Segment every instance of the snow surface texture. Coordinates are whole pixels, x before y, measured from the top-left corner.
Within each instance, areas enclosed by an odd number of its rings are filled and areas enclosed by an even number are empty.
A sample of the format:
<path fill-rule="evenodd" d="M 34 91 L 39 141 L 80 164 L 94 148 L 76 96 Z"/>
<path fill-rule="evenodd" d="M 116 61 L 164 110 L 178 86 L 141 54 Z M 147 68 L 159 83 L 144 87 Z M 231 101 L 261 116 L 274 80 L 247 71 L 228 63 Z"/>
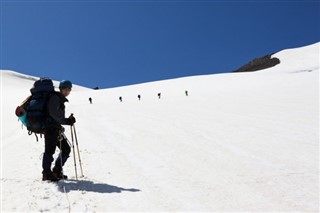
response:
<path fill-rule="evenodd" d="M 64 171 L 72 180 L 50 183 L 41 181 L 41 170 L 42 154 L 44 149 L 43 138 L 37 143 L 34 136 L 28 136 L 26 128 L 22 129 L 14 114 L 15 108 L 28 94 L 35 78 L 10 71 L 1 71 L 2 98 L 1 103 L 1 212 L 19 211 L 24 212 L 37 211 L 70 212 L 179 211 L 250 211 L 282 211 L 315 212 L 319 210 L 319 43 L 310 46 L 282 51 L 274 55 L 282 61 L 279 65 L 259 72 L 220 74 L 190 77 L 101 90 L 93 90 L 76 86 L 69 97 L 70 103 L 66 104 L 67 114 L 74 113 L 77 120 L 76 127 L 85 178 L 75 179 L 73 155 L 68 159 Z M 66 126 L 66 134 L 71 140 L 70 129 Z M 93 104 L 89 103 L 88 97 L 93 98 Z M 119 96 L 123 96 L 123 102 L 119 102 Z M 185 90 L 189 91 L 189 96 L 185 96 Z M 161 92 L 161 99 L 156 95 Z M 141 94 L 141 101 L 136 97 Z"/>

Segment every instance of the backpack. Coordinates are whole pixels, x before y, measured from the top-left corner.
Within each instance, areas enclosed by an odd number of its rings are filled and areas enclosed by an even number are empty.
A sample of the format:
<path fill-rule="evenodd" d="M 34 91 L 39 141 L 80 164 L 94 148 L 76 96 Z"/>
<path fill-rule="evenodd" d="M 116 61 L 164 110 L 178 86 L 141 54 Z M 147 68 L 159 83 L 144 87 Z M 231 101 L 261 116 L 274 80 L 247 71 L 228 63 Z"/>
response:
<path fill-rule="evenodd" d="M 50 96 L 55 92 L 52 80 L 47 78 L 41 78 L 35 82 L 32 89 L 30 89 L 31 95 L 16 108 L 16 114 L 21 122 L 27 127 L 28 133 L 30 135 L 33 133 L 38 134 L 36 133 L 42 134 L 45 132 L 46 126 L 46 121 L 48 116 L 47 111 L 47 102 Z"/>

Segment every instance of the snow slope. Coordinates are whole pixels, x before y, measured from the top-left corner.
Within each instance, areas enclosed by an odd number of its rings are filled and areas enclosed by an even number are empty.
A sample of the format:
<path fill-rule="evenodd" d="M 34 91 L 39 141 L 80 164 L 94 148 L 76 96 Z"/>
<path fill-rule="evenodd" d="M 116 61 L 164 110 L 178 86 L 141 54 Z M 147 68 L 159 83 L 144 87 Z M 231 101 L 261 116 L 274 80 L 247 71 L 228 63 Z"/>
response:
<path fill-rule="evenodd" d="M 28 76 L 9 71 L 1 71 L 1 212 L 44 212 L 117 212 L 140 211 L 154 212 L 173 211 L 230 211 L 234 212 L 245 211 L 251 212 L 266 211 L 319 212 L 319 43 L 304 47 L 282 51 L 274 55 L 282 62 L 275 67 L 257 72 L 221 74 L 190 77 L 101 90 L 93 90 L 80 87 L 75 88 L 69 98 L 70 103 L 66 104 L 67 114 L 73 113 L 77 119 L 76 127 L 85 178 L 75 179 L 73 156 L 69 158 L 64 170 L 72 180 L 50 183 L 41 181 L 41 161 L 43 149 L 43 139 L 37 142 L 34 136 L 28 136 L 26 129 L 22 129 L 14 114 L 15 107 L 28 95 L 33 82 Z M 88 97 L 93 98 L 93 104 L 89 104 Z M 160 91 L 162 95 L 161 100 L 156 96 Z M 185 96 L 185 90 L 189 90 L 189 97 Z M 70 131 L 67 127 L 66 135 L 70 137 Z M 123 102 L 118 101 L 119 96 L 123 96 Z M 140 102 L 137 97 L 139 93 L 142 97 Z"/>

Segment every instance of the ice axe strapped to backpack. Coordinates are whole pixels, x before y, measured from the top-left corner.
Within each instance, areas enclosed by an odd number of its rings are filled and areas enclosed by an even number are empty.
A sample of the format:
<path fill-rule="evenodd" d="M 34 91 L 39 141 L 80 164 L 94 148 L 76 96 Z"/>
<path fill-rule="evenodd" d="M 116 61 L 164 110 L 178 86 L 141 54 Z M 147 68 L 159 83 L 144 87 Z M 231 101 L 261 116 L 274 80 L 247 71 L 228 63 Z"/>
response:
<path fill-rule="evenodd" d="M 50 96 L 55 92 L 52 80 L 47 78 L 41 78 L 36 81 L 31 89 L 30 88 L 31 95 L 16 108 L 16 114 L 21 122 L 27 127 L 28 133 L 30 136 L 32 133 L 39 134 L 44 134 L 46 127 L 46 120 L 48 116 L 47 111 L 47 102 Z"/>

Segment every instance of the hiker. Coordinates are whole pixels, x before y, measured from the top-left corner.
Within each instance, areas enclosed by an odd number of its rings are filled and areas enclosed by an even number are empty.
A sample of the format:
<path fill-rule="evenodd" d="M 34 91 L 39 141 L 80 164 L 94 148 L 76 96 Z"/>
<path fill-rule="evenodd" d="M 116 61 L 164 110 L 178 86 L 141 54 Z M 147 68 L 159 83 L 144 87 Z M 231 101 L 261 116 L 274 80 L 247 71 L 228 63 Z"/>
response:
<path fill-rule="evenodd" d="M 139 93 L 138 98 L 140 102 L 141 97 Z"/>
<path fill-rule="evenodd" d="M 188 96 L 188 92 L 189 91 L 185 90 L 185 95 Z"/>
<path fill-rule="evenodd" d="M 92 104 L 92 98 L 90 96 L 89 99 L 90 104 Z"/>
<path fill-rule="evenodd" d="M 158 97 L 160 100 L 161 96 L 161 93 L 158 93 Z"/>
<path fill-rule="evenodd" d="M 120 95 L 119 99 L 121 103 L 122 101 L 122 97 Z"/>
<path fill-rule="evenodd" d="M 43 157 L 42 165 L 43 169 L 43 181 L 47 180 L 52 181 L 57 181 L 61 179 L 67 179 L 67 176 L 63 175 L 62 168 L 69 156 L 71 150 L 69 145 L 67 139 L 62 136 L 64 129 L 61 125 L 73 125 L 76 121 L 72 114 L 67 118 L 65 116 L 65 107 L 64 103 L 69 101 L 66 98 L 70 93 L 72 87 L 72 83 L 68 80 L 64 80 L 60 82 L 59 87 L 60 92 L 54 92 L 50 97 L 47 103 L 47 113 L 48 111 L 47 125 L 45 133 L 45 151 Z M 60 150 L 60 155 L 56 160 L 53 168 L 51 171 L 51 165 L 53 160 L 54 160 L 53 156 L 55 152 L 57 146 Z"/>

